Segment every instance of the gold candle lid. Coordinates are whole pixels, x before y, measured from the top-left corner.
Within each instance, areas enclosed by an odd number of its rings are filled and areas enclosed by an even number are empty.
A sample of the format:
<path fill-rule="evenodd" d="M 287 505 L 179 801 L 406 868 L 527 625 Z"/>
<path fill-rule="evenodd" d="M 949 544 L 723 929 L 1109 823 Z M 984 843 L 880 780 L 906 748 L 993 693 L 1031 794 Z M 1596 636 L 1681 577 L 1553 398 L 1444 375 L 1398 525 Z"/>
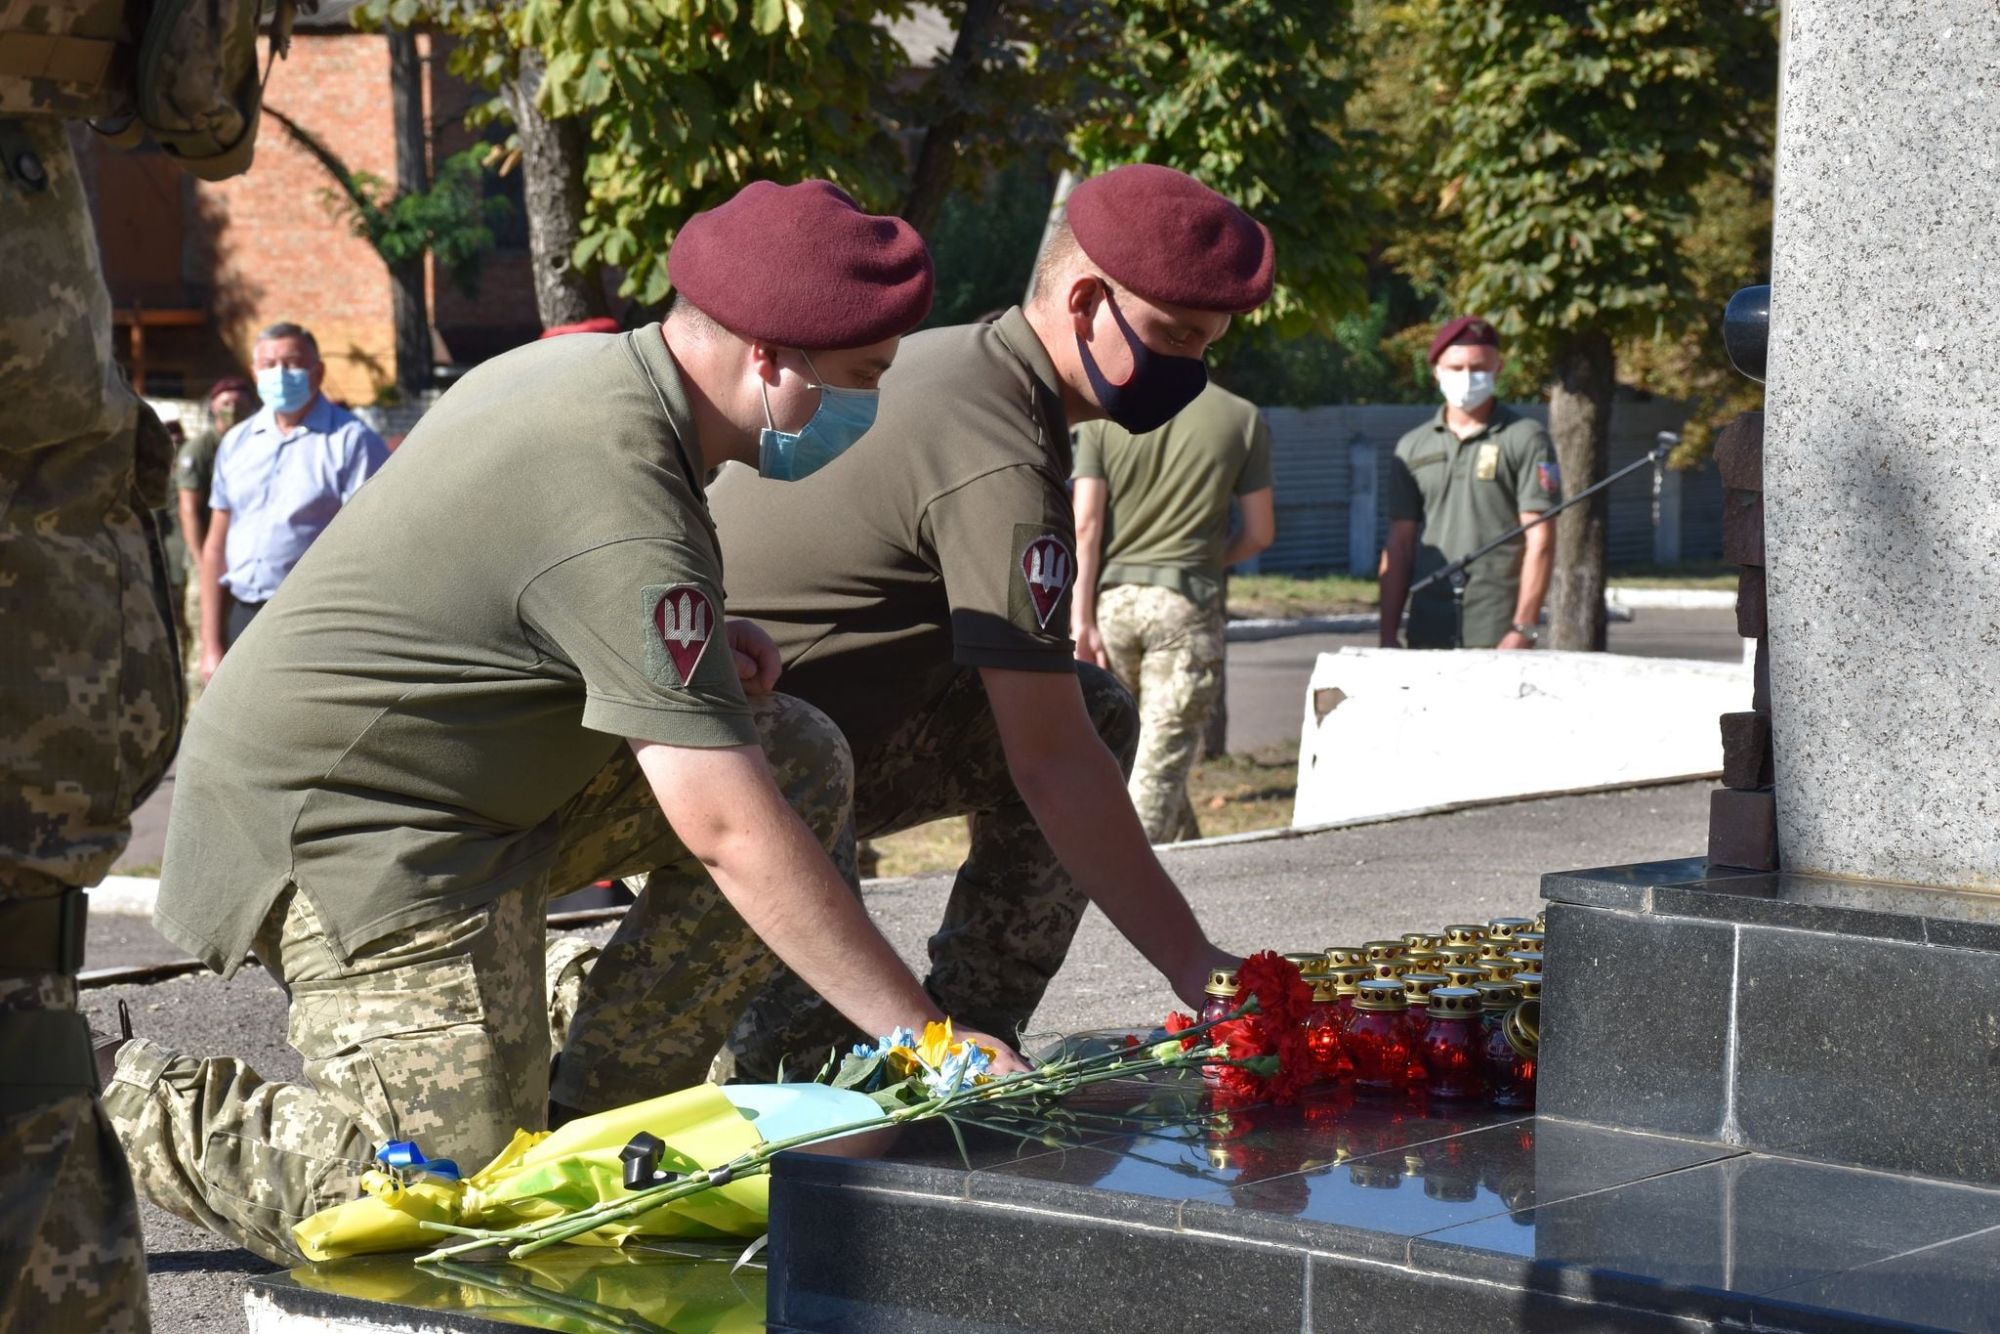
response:
<path fill-rule="evenodd" d="M 1363 948 L 1368 962 L 1377 962 L 1383 959 L 1401 958 L 1407 948 L 1401 939 L 1395 940 L 1380 940 L 1365 942 Z"/>
<path fill-rule="evenodd" d="M 1336 968 L 1346 966 L 1366 963 L 1366 952 L 1363 946 L 1356 945 L 1339 945 L 1326 948 L 1323 952 L 1330 965 Z"/>
<path fill-rule="evenodd" d="M 1522 964 L 1525 971 L 1534 971 L 1538 972 L 1542 970 L 1543 956 L 1540 951 L 1528 950 L 1509 951 L 1508 959 Z"/>
<path fill-rule="evenodd" d="M 1392 979 L 1372 978 L 1361 982 L 1353 1007 L 1358 1011 L 1400 1011 L 1408 1009 L 1402 982 Z"/>
<path fill-rule="evenodd" d="M 1234 998 L 1239 990 L 1238 971 L 1232 968 L 1219 968 L 1211 971 L 1207 984 L 1204 989 L 1205 994 L 1213 997 Z"/>
<path fill-rule="evenodd" d="M 1483 960 L 1503 958 L 1512 948 L 1511 939 L 1488 937 L 1481 940 L 1478 949 L 1478 957 Z"/>
<path fill-rule="evenodd" d="M 1534 919 L 1522 917 L 1502 917 L 1491 919 L 1488 924 L 1487 935 L 1492 938 L 1510 939 L 1519 931 L 1532 930 Z"/>
<path fill-rule="evenodd" d="M 1541 996 L 1543 976 L 1538 972 L 1524 971 L 1517 974 L 1510 980 L 1521 989 L 1522 1000 L 1539 1000 Z"/>
<path fill-rule="evenodd" d="M 1537 913 L 1533 920 L 1533 928 L 1536 933 L 1545 933 L 1546 929 L 1546 910 Z"/>
<path fill-rule="evenodd" d="M 1474 924 L 1453 924 L 1444 927 L 1444 939 L 1448 945 L 1476 945 L 1485 935 L 1484 925 Z"/>
<path fill-rule="evenodd" d="M 1428 932 L 1416 931 L 1403 933 L 1402 938 L 1408 952 L 1433 949 L 1442 942 L 1442 936 Z"/>
<path fill-rule="evenodd" d="M 1421 972 L 1413 972 L 1405 975 L 1401 980 L 1409 1003 L 1413 1007 L 1423 1004 L 1434 989 L 1448 985 L 1448 978 L 1440 974 Z"/>
<path fill-rule="evenodd" d="M 1329 965 L 1325 953 L 1317 951 L 1286 952 L 1283 957 L 1297 966 L 1303 976 L 1310 977 L 1324 972 Z"/>
<path fill-rule="evenodd" d="M 1476 964 L 1480 957 L 1480 944 L 1475 942 L 1457 945 L 1448 944 L 1439 948 L 1436 952 L 1447 964 L 1454 962 Z"/>
<path fill-rule="evenodd" d="M 1324 976 L 1335 985 L 1337 993 L 1343 995 L 1353 995 L 1357 994 L 1360 983 L 1373 975 L 1371 969 L 1364 965 L 1347 965 L 1334 967 Z"/>
<path fill-rule="evenodd" d="M 1438 987 L 1429 993 L 1426 1009 L 1428 1015 L 1435 1018 L 1463 1018 L 1472 1016 L 1481 1011 L 1483 1002 L 1481 994 L 1475 989 L 1468 987 Z"/>
<path fill-rule="evenodd" d="M 1474 987 L 1480 981 L 1487 980 L 1485 968 L 1477 964 L 1452 964 L 1446 966 L 1441 970 L 1447 978 L 1450 985 L 1456 987 Z"/>
<path fill-rule="evenodd" d="M 1431 972 L 1440 972 L 1448 960 L 1442 951 L 1434 948 L 1410 950 L 1405 956 L 1405 960 L 1416 967 L 1418 971 Z"/>
<path fill-rule="evenodd" d="M 1338 982 L 1329 974 L 1317 974 L 1310 979 L 1312 986 L 1312 998 L 1315 1003 L 1329 1003 L 1337 1000 L 1339 993 Z"/>
<path fill-rule="evenodd" d="M 1399 980 L 1406 970 L 1406 962 L 1400 959 L 1388 958 L 1373 961 L 1365 965 L 1376 979 Z"/>
<path fill-rule="evenodd" d="M 1519 932 L 1514 938 L 1514 942 L 1518 948 L 1541 949 L 1545 940 L 1545 933 L 1538 930 Z"/>
<path fill-rule="evenodd" d="M 1489 981 L 1478 984 L 1476 988 L 1482 999 L 1482 1008 L 1487 1011 L 1502 1011 L 1510 1009 L 1521 999 L 1521 987 L 1513 981 Z"/>
<path fill-rule="evenodd" d="M 1493 981 L 1504 981 L 1510 979 L 1517 973 L 1524 970 L 1524 966 L 1520 961 L 1509 958 L 1497 958 L 1484 961 L 1483 967 L 1486 980 Z"/>

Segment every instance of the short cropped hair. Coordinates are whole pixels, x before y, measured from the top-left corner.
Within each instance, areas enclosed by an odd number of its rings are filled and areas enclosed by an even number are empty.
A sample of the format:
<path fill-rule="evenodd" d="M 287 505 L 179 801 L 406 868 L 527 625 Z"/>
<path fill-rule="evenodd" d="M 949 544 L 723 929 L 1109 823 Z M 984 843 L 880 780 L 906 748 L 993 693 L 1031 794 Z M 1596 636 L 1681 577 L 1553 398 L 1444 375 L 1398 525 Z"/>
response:
<path fill-rule="evenodd" d="M 677 291 L 673 296 L 667 314 L 667 319 L 679 325 L 704 341 L 738 337 L 732 332 Z"/>
<path fill-rule="evenodd" d="M 320 350 L 313 334 L 301 325 L 291 322 L 277 322 L 260 331 L 255 341 L 259 343 L 280 339 L 298 339 L 306 344 L 316 361 L 320 359 Z"/>

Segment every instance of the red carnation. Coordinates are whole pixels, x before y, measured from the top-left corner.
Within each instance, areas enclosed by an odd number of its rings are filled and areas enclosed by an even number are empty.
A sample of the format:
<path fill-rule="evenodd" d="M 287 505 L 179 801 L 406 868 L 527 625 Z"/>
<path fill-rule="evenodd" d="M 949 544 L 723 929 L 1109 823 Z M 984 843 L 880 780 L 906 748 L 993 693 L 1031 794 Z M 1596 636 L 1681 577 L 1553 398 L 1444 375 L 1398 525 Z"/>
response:
<path fill-rule="evenodd" d="M 1165 1031 L 1171 1036 L 1194 1026 L 1197 1020 L 1191 1015 L 1176 1011 L 1167 1016 L 1164 1025 Z M 1183 1038 L 1180 1043 L 1183 1050 L 1191 1050 L 1197 1041 L 1192 1038 Z"/>

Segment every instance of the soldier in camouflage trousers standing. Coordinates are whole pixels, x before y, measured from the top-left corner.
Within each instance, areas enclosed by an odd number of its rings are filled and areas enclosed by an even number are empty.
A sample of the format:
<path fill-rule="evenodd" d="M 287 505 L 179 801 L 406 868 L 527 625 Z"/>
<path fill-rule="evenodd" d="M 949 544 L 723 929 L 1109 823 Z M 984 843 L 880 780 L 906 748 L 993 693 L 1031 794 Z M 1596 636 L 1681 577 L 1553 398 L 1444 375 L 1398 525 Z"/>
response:
<path fill-rule="evenodd" d="M 1267 548 L 1275 534 L 1269 431 L 1254 405 L 1211 384 L 1189 407 L 1159 429 L 1137 436 L 1110 423 L 1085 423 L 1077 432 L 1073 490 L 1079 566 L 1071 619 L 1079 659 L 1109 667 L 1138 700 L 1142 727 L 1128 791 L 1149 837 L 1156 845 L 1200 836 L 1186 789 L 1188 775 L 1223 682 L 1224 636 L 1223 572 Z M 1229 531 L 1232 498 L 1243 519 L 1237 532 Z"/>

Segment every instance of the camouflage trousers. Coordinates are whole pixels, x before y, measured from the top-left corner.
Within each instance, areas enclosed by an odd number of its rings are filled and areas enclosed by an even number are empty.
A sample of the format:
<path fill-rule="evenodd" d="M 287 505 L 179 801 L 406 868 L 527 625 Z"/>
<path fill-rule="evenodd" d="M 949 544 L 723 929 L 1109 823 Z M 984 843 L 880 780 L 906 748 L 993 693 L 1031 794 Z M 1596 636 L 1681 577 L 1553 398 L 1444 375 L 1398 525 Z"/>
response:
<path fill-rule="evenodd" d="M 1087 901 L 1066 873 L 1019 794 L 1008 771 L 995 718 L 977 671 L 966 669 L 931 705 L 917 710 L 890 738 L 856 756 L 855 824 L 862 836 L 877 837 L 950 816 L 969 816 L 970 850 L 955 879 L 942 924 L 929 940 L 925 988 L 947 1015 L 995 1036 L 1013 1037 L 1028 1023 L 1064 959 Z M 844 1049 L 864 1036 L 782 966 L 745 1011 L 730 1040 L 737 1075 L 750 1080 L 771 1080 L 780 1060 L 810 1076 L 832 1048 Z M 1099 740 L 1129 769 L 1139 729 L 1133 699 L 1109 673 L 1078 663 L 1078 681 Z"/>
<path fill-rule="evenodd" d="M 36 942 L 13 934 L 5 904 L 53 897 L 100 880 L 126 844 L 131 810 L 156 784 L 177 745 L 181 708 L 163 555 L 150 510 L 163 499 L 172 443 L 127 387 L 112 355 L 112 324 L 90 217 L 64 125 L 53 118 L 0 122 L 9 168 L 31 156 L 42 168 L 37 189 L 0 170 L 0 430 L 0 930 L 15 947 L 17 972 L 1 971 L 0 1144 L 0 1330 L 146 1330 L 146 1263 L 131 1183 L 115 1137 L 96 1102 L 87 1031 L 76 1018 L 75 981 L 61 972 L 53 943 L 42 967 Z M 33 1062 L 19 1057 L 39 1040 L 56 1042 Z"/>
<path fill-rule="evenodd" d="M 1195 603 L 1176 590 L 1160 586 L 1121 584 L 1104 589 L 1099 599 L 1098 623 L 1114 674 L 1137 697 L 1140 719 L 1138 750 L 1129 781 L 1129 794 L 1150 840 L 1157 844 L 1199 837 L 1199 828 L 1186 791 L 1187 779 L 1221 688 L 1225 649 L 1223 608 Z"/>
<path fill-rule="evenodd" d="M 576 1011 L 556 1066 L 554 1101 L 588 1108 L 596 1079 L 647 1098 L 701 1081 L 736 1015 L 775 963 L 670 830 L 637 763 L 622 745 L 613 761 L 564 808 L 554 867 L 482 907 L 393 932 L 343 959 L 328 943 L 310 901 L 293 891 L 280 898 L 256 943 L 256 955 L 290 993 L 289 1041 L 304 1056 L 305 1085 L 270 1084 L 241 1059 L 184 1057 L 141 1039 L 123 1048 L 106 1101 L 142 1192 L 156 1203 L 282 1264 L 293 1260 L 292 1226 L 316 1210 L 357 1197 L 359 1178 L 382 1141 L 415 1140 L 427 1156 L 453 1158 L 468 1172 L 485 1165 L 519 1128 L 542 1128 L 551 1098 L 551 1008 Z M 851 768 L 844 738 L 824 715 L 790 696 L 753 700 L 764 745 L 782 792 L 826 845 L 852 847 Z M 649 884 L 587 975 L 546 966 L 544 909 L 549 898 L 600 878 L 647 873 Z"/>

